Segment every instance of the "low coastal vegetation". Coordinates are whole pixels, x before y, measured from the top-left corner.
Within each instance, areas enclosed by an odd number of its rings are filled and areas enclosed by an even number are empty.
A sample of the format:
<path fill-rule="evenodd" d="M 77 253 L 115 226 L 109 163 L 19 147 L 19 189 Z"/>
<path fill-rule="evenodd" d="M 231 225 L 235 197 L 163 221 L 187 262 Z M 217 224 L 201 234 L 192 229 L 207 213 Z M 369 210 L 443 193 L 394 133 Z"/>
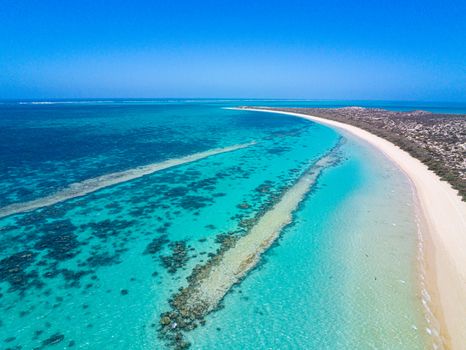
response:
<path fill-rule="evenodd" d="M 356 107 L 334 108 L 330 109 L 324 108 L 270 108 L 258 107 L 258 108 L 311 115 L 353 125 L 385 139 L 400 147 L 425 164 L 442 179 L 450 183 L 459 193 L 463 201 L 466 201 L 466 115 L 452 114 L 440 114 L 423 111 L 417 111 L 403 112 L 380 109 Z M 247 109 L 253 107 L 242 107 Z"/>

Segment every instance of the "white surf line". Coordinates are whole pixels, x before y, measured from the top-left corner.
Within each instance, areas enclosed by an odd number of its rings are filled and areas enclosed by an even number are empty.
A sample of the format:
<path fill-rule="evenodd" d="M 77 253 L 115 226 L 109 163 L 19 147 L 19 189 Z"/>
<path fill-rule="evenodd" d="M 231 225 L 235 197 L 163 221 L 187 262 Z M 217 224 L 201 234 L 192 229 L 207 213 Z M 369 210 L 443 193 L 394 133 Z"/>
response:
<path fill-rule="evenodd" d="M 49 196 L 26 202 L 16 203 L 0 208 L 0 218 L 11 215 L 29 211 L 48 206 L 74 198 L 86 195 L 104 188 L 132 180 L 138 178 L 163 170 L 180 165 L 197 161 L 211 156 L 234 151 L 248 147 L 255 144 L 255 142 L 248 143 L 213 149 L 207 151 L 196 153 L 183 157 L 175 159 L 171 159 L 158 163 L 151 164 L 124 171 L 104 175 L 94 178 L 71 184 L 67 187 Z"/>
<path fill-rule="evenodd" d="M 331 153 L 318 160 L 292 187 L 287 190 L 279 201 L 268 211 L 262 216 L 246 235 L 241 237 L 232 248 L 225 251 L 219 263 L 212 266 L 207 276 L 194 284 L 183 308 L 189 311 L 204 309 L 204 315 L 214 310 L 233 285 L 239 282 L 259 261 L 261 256 L 275 241 L 284 227 L 292 222 L 292 214 L 316 182 L 321 172 L 336 161 L 335 149 Z"/>

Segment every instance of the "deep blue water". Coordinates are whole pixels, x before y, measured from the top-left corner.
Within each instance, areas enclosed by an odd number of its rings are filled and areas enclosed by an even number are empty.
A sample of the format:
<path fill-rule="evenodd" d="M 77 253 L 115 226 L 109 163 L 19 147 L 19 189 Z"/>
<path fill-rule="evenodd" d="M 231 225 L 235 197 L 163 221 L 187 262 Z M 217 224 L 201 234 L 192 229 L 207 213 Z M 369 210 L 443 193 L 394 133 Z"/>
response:
<path fill-rule="evenodd" d="M 0 348 L 157 349 L 166 347 L 166 342 L 158 337 L 159 314 L 167 310 L 169 300 L 197 264 L 203 264 L 219 246 L 218 237 L 223 234 L 245 235 L 244 220 L 256 216 L 264 206 L 296 181 L 305 169 L 339 142 L 342 136 L 327 127 L 285 115 L 222 109 L 233 105 L 342 106 L 348 102 L 328 101 L 171 100 L 113 101 L 106 100 L 43 104 L 4 102 L 0 106 L 0 207 L 50 196 L 73 183 L 201 152 L 254 142 L 246 147 L 177 166 L 33 211 L 0 218 Z M 345 349 L 349 348 L 422 349 L 426 343 L 424 319 L 412 260 L 416 253 L 416 236 L 408 181 L 386 159 L 345 134 L 340 164 L 328 169 L 294 215 L 294 222 L 284 230 L 279 243 L 264 256 L 260 265 L 224 301 L 225 308 L 208 316 L 206 325 L 186 334 L 195 349 L 285 349 Z M 365 105 L 401 109 L 419 109 L 419 105 L 380 104 L 372 102 Z M 465 106 L 430 106 L 431 109 L 458 111 Z M 372 274 L 380 276 L 375 286 Z M 363 305 L 365 300 L 375 300 L 371 305 Z M 366 255 L 378 257 L 371 262 Z"/>

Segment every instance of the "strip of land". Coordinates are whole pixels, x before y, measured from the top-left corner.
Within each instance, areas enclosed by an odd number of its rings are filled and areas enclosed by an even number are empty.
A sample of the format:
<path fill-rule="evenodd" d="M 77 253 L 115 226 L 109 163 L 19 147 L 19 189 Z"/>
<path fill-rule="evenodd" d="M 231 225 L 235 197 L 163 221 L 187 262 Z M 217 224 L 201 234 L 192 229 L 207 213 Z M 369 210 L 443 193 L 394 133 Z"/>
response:
<path fill-rule="evenodd" d="M 244 236 L 236 237 L 232 236 L 222 243 L 222 248 L 205 264 L 195 268 L 192 274 L 188 279 L 189 285 L 178 292 L 171 301 L 172 311 L 162 314 L 160 321 L 161 325 L 160 332 L 171 344 L 176 349 L 183 349 L 189 346 L 183 339 L 182 331 L 188 331 L 197 326 L 197 322 L 202 323 L 205 316 L 216 308 L 231 288 L 243 278 L 259 261 L 261 256 L 278 238 L 283 228 L 291 222 L 293 213 L 316 182 L 323 170 L 334 164 L 338 161 L 337 150 L 340 144 L 336 145 L 331 151 L 309 167 L 303 175 L 289 188 L 280 197 L 270 208 L 260 215 L 255 223 Z"/>
<path fill-rule="evenodd" d="M 286 192 L 281 199 L 272 209 L 265 213 L 246 235 L 242 237 L 236 242 L 235 246 L 224 253 L 220 263 L 212 267 L 208 276 L 199 283 L 191 295 L 186 306 L 188 308 L 194 308 L 199 304 L 209 305 L 207 311 L 214 309 L 231 287 L 241 279 L 250 269 L 256 265 L 262 253 L 270 247 L 273 242 L 277 239 L 283 227 L 290 223 L 292 218 L 292 214 L 302 200 L 305 195 L 315 183 L 322 170 L 332 164 L 336 160 L 331 156 L 326 156 L 313 165 L 310 171 L 300 178 L 298 182 Z"/>
<path fill-rule="evenodd" d="M 440 331 L 445 347 L 449 349 L 461 350 L 465 348 L 466 340 L 466 204 L 456 190 L 448 183 L 444 181 L 424 164 L 394 144 L 361 128 L 338 121 L 328 119 L 324 112 L 325 117 L 314 116 L 315 110 L 309 111 L 300 108 L 299 113 L 274 109 L 243 107 L 249 110 L 287 114 L 317 122 L 356 136 L 362 139 L 382 152 L 403 170 L 411 180 L 416 192 L 420 211 L 423 217 L 424 226 L 422 230 L 423 242 L 429 246 L 424 251 L 427 267 L 429 292 L 433 299 L 433 311 L 435 316 L 440 322 Z"/>
<path fill-rule="evenodd" d="M 206 151 L 192 154 L 181 158 L 171 159 L 158 163 L 151 164 L 124 171 L 104 175 L 77 183 L 70 184 L 69 186 L 49 196 L 26 202 L 16 203 L 0 208 L 0 218 L 11 215 L 25 212 L 48 206 L 77 197 L 81 197 L 104 188 L 122 183 L 173 167 L 188 163 L 194 162 L 205 158 L 220 154 L 234 151 L 248 147 L 256 143 L 252 142 L 250 143 L 240 144 Z"/>
<path fill-rule="evenodd" d="M 276 108 L 282 111 L 300 113 L 324 118 L 358 127 L 393 143 L 426 165 L 442 179 L 450 183 L 454 189 L 458 190 L 464 201 L 466 201 L 466 114 L 445 114 L 422 111 L 391 111 L 377 108 L 345 107 L 343 108 Z"/>

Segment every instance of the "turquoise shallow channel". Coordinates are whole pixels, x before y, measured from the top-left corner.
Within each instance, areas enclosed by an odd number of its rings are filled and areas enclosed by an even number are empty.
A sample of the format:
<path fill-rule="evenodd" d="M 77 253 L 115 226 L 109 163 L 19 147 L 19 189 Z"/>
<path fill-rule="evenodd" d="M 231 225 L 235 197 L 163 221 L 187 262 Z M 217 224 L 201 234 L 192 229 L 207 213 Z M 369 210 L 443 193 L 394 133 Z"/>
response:
<path fill-rule="evenodd" d="M 325 167 L 297 207 L 290 211 L 292 219 L 251 270 L 229 290 L 221 302 L 196 328 L 183 332 L 183 341 L 194 349 L 429 349 L 433 341 L 422 304 L 415 211 L 409 180 L 381 154 L 360 140 L 315 123 L 287 115 L 225 109 L 235 105 L 316 106 L 318 102 L 219 100 L 108 100 L 100 101 L 4 101 L 0 106 L 0 208 L 16 208 L 0 215 L 0 349 L 172 349 L 180 346 L 161 331 L 161 314 L 171 309 L 170 303 L 195 269 L 214 258 L 226 237 L 243 238 L 260 218 L 330 150 L 335 150 L 339 160 Z M 323 106 L 339 106 L 345 102 L 326 102 Z M 88 182 L 98 186 L 89 192 Z"/>

